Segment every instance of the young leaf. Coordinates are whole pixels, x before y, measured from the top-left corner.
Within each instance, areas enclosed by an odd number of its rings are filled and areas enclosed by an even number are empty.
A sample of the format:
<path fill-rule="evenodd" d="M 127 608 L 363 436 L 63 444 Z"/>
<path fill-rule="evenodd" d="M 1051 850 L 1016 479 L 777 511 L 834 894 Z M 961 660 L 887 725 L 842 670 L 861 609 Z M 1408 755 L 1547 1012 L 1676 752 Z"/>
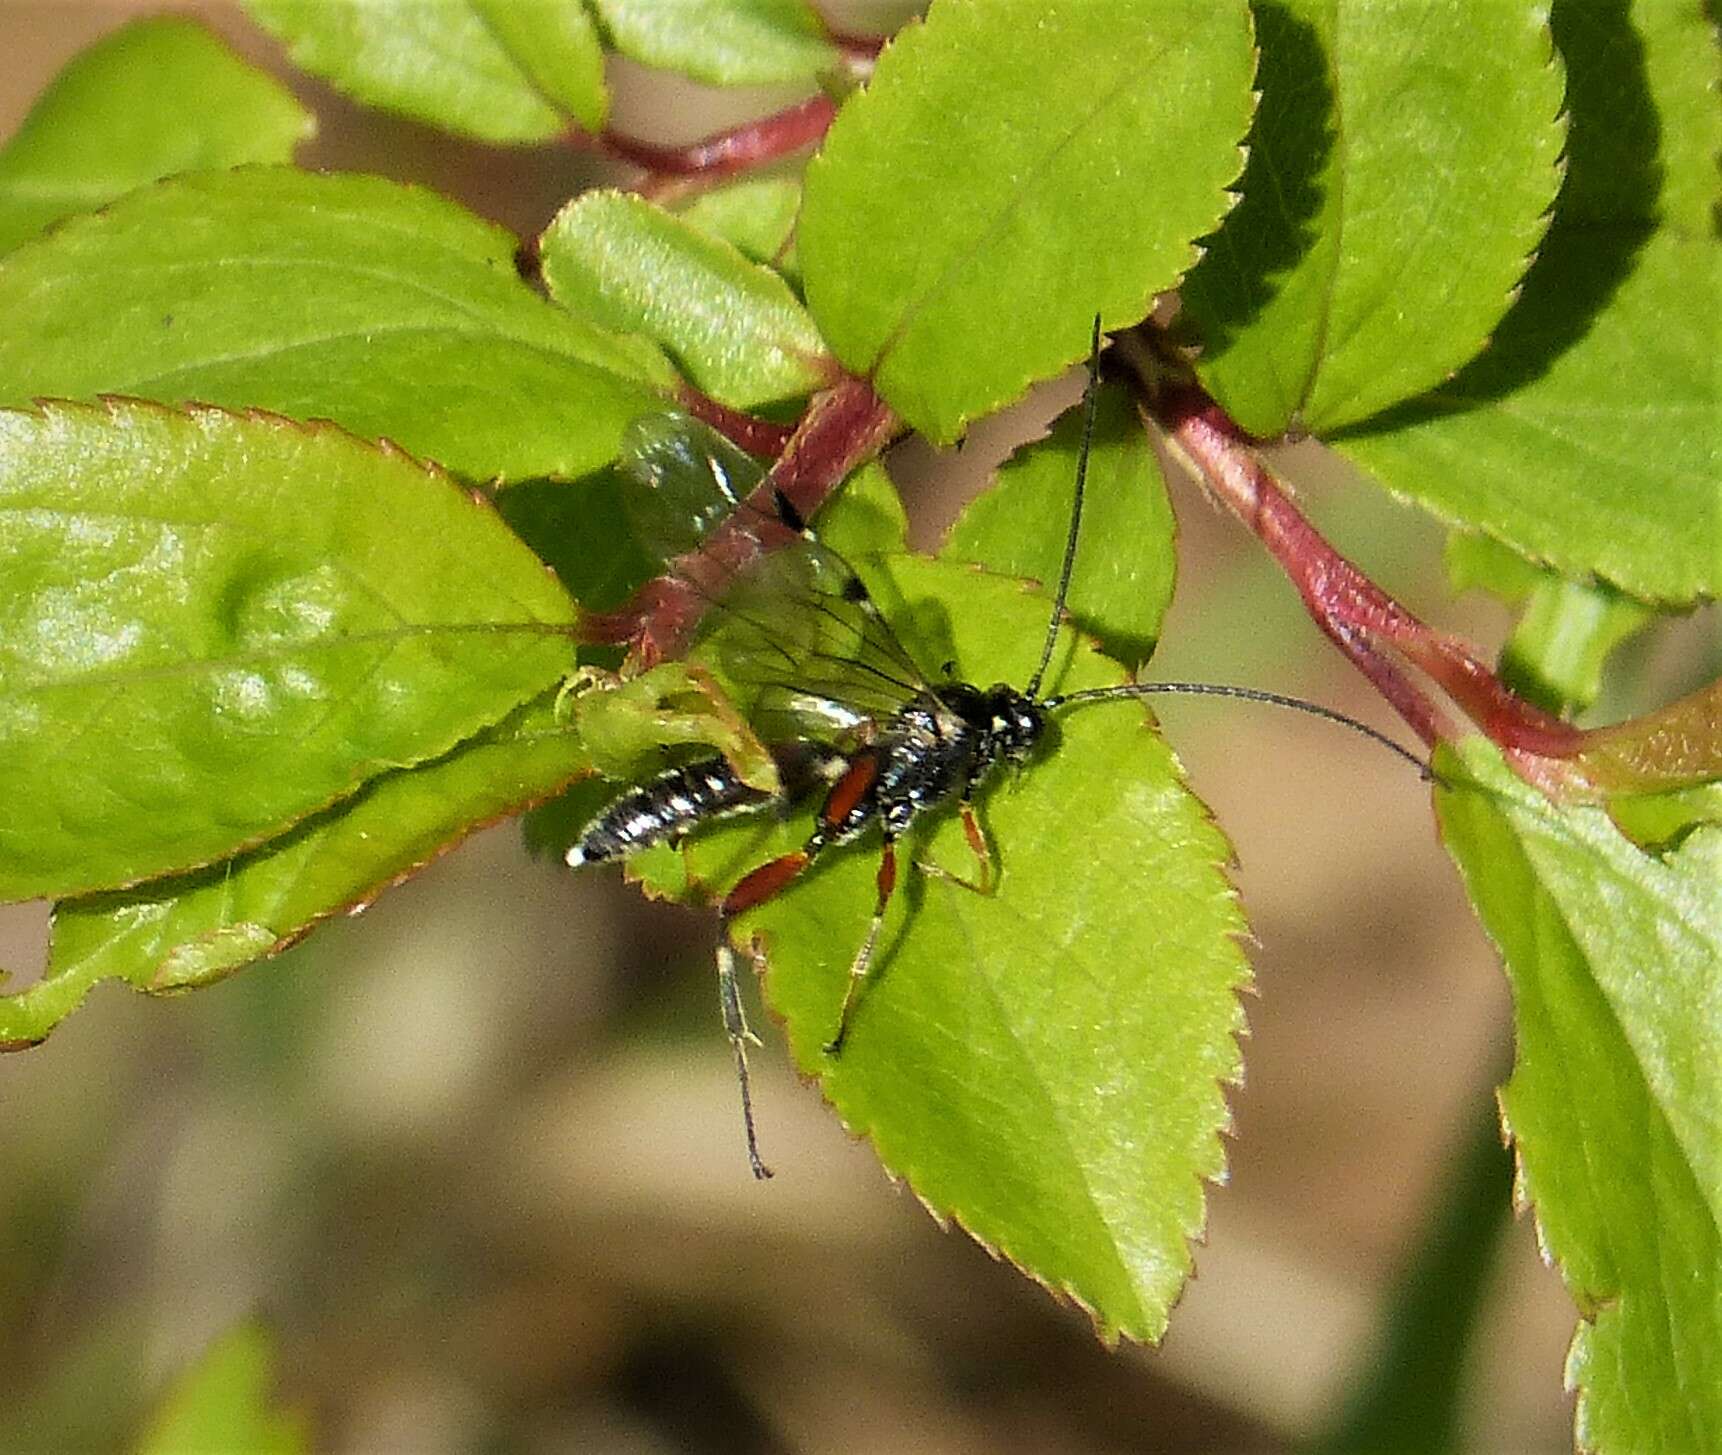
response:
<path fill-rule="evenodd" d="M 1362 419 L 1438 384 L 1484 347 L 1543 233 L 1560 179 L 1563 77 L 1548 28 L 1546 0 L 1475 5 L 1468 0 L 1294 0 L 1291 4 L 1258 7 L 1262 94 L 1239 204 L 1182 290 L 1186 321 L 1203 347 L 1197 366 L 1205 385 L 1247 431 L 1275 437 L 1294 423 L 1317 434 Z"/>
<path fill-rule="evenodd" d="M 620 54 L 648 66 L 674 71 L 715 86 L 757 85 L 810 79 L 835 66 L 839 58 L 813 8 L 800 0 L 640 0 L 591 0 L 611 43 Z"/>
<path fill-rule="evenodd" d="M 63 217 L 100 207 L 138 186 L 176 172 L 290 160 L 294 146 L 314 135 L 315 121 L 277 81 L 240 60 L 198 24 L 177 17 L 156 17 L 127 23 L 72 59 L 43 93 L 16 134 L 0 150 L 0 254 Z"/>
<path fill-rule="evenodd" d="M 593 23 L 581 4 L 522 3 L 511 0 L 243 0 L 253 18 L 287 44 L 294 62 L 369 104 L 392 110 L 450 131 L 494 142 L 546 141 L 567 129 L 569 116 L 591 131 L 602 126 L 608 104 L 601 47 Z"/>
<path fill-rule="evenodd" d="M 797 1065 L 816 1077 L 847 1125 L 872 1139 L 888 1169 L 905 1178 L 936 1216 L 952 1218 L 1040 1281 L 1084 1305 L 1104 1334 L 1157 1339 L 1191 1264 L 1188 1242 L 1203 1226 L 1203 1181 L 1223 1175 L 1224 1085 L 1239 1076 L 1240 991 L 1249 974 L 1236 942 L 1245 929 L 1223 871 L 1230 849 L 1187 788 L 1170 751 L 1131 704 L 1114 704 L 1062 716 L 1042 753 L 1016 780 L 997 780 L 978 808 L 1001 878 L 991 897 L 914 870 L 925 859 L 968 879 L 977 871 L 955 813 L 943 813 L 900 847 L 900 888 L 841 1056 L 825 1054 L 873 898 L 877 841 L 832 850 L 785 894 L 740 921 L 738 939 L 759 935 L 768 956 L 767 1000 L 786 1019 Z M 933 663 L 939 653 L 919 624 L 943 618 L 964 678 L 1021 683 L 1045 629 L 1049 598 L 969 568 L 897 556 L 891 575 L 911 609 L 893 614 L 911 651 Z M 720 886 L 806 836 L 804 818 L 777 828 L 757 823 L 705 837 L 690 849 L 696 874 Z M 1084 647 L 1058 654 L 1057 691 L 1116 680 L 1116 669 Z"/>
<path fill-rule="evenodd" d="M 750 260 L 767 265 L 788 278 L 800 276 L 793 242 L 801 205 L 801 185 L 798 179 L 771 177 L 749 177 L 702 192 L 677 211 L 685 222 L 712 236 L 729 243 Z"/>
<path fill-rule="evenodd" d="M 1722 109 L 1717 109 L 1718 59 L 1713 28 L 1697 7 L 1564 4 L 1554 11 L 1555 32 L 1567 61 L 1572 125 L 1568 173 L 1548 239 L 1488 351 L 1442 388 L 1333 442 L 1388 486 L 1454 524 L 1479 529 L 1570 576 L 1599 575 L 1634 596 L 1679 605 L 1722 590 L 1722 532 L 1717 531 L 1716 447 L 1722 383 L 1711 364 L 1722 329 L 1722 258 L 1712 230 L 1716 158 L 1722 146 Z"/>
<path fill-rule="evenodd" d="M 298 1455 L 312 1448 L 305 1421 L 297 1412 L 281 1408 L 272 1393 L 277 1359 L 273 1340 L 259 1324 L 243 1323 L 220 1336 L 177 1379 L 137 1446 L 138 1455 L 183 1455 L 187 1451 L 244 1450 L 250 1455 Z"/>
<path fill-rule="evenodd" d="M 181 178 L 133 193 L 99 216 L 75 220 L 0 262 L 0 402 L 21 404 L 36 396 L 88 397 L 103 392 L 269 409 L 298 418 L 326 417 L 367 438 L 387 437 L 472 479 L 508 479 L 582 474 L 610 460 L 629 419 L 662 403 L 676 376 L 646 341 L 615 338 L 547 303 L 518 279 L 512 236 L 427 192 L 364 176 L 320 175 L 275 168 Z"/>
<path fill-rule="evenodd" d="M 1722 1060 L 1722 918 L 1722 832 L 1701 830 L 1665 862 L 1646 856 L 1618 834 L 1600 809 L 1559 809 L 1508 771 L 1492 749 L 1479 743 L 1445 764 L 1437 802 L 1443 835 L 1507 968 L 1514 992 L 1517 1056 L 1501 1103 L 1519 1155 L 1519 1196 L 1535 1206 L 1543 1244 L 1584 1315 L 1568 1357 L 1567 1378 L 1579 1391 L 1576 1443 L 1583 1449 L 1675 1452 L 1722 1447 L 1722 1081 L 1715 1073 Z"/>
<path fill-rule="evenodd" d="M 1092 453 L 1088 464 L 1081 536 L 1067 605 L 1075 623 L 1098 640 L 1109 655 L 1138 667 L 1151 653 L 1172 594 L 1175 575 L 1175 523 L 1157 460 L 1129 392 L 1107 384 L 1098 395 Z M 1066 412 L 1046 438 L 1024 447 L 1000 468 L 996 484 L 968 506 L 953 527 L 940 556 L 979 563 L 1000 574 L 1036 578 L 1050 591 L 1056 586 L 1061 568 L 1082 434 L 1083 409 L 1080 405 Z"/>
<path fill-rule="evenodd" d="M 395 452 L 370 447 L 334 430 L 205 409 L 183 415 L 143 403 L 114 401 L 103 407 L 56 404 L 0 416 L 0 501 L 10 522 L 0 546 L 0 764 L 0 793 L 11 809 L 0 829 L 0 896 L 18 898 L 119 886 L 213 861 L 278 833 L 385 771 L 437 758 L 558 680 L 572 666 L 572 602 L 483 501 Z"/>
<path fill-rule="evenodd" d="M 1085 355 L 1095 312 L 1109 328 L 1136 323 L 1196 258 L 1193 239 L 1212 229 L 1227 208 L 1252 105 L 1253 52 L 1248 10 L 1241 0 L 945 0 L 885 49 L 868 90 L 849 98 L 808 171 L 799 245 L 809 305 L 830 347 L 852 372 L 871 376 L 880 394 L 915 427 L 941 443 L 953 440 L 969 419 L 1001 406 Z"/>
<path fill-rule="evenodd" d="M 615 191 L 593 191 L 576 198 L 557 215 L 541 240 L 542 273 L 552 296 L 572 313 L 607 329 L 645 334 L 663 345 L 699 389 L 726 404 L 742 409 L 811 392 L 832 381 L 836 367 L 809 315 L 779 275 L 647 200 Z"/>
<path fill-rule="evenodd" d="M 1502 679 L 1515 690 L 1553 712 L 1589 706 L 1600 692 L 1603 665 L 1614 648 L 1654 619 L 1648 607 L 1599 582 L 1569 580 L 1523 559 L 1490 537 L 1472 533 L 1456 533 L 1447 540 L 1446 562 L 1452 590 L 1485 589 L 1519 610 L 1519 619 L 1501 653 Z"/>
<path fill-rule="evenodd" d="M 363 905 L 474 830 L 556 792 L 588 769 L 588 756 L 574 734 L 556 722 L 549 693 L 431 763 L 375 777 L 351 797 L 235 859 L 128 889 L 61 901 L 55 908 L 47 969 L 39 981 L 0 999 L 0 1047 L 38 1043 L 103 980 L 118 979 L 147 992 L 176 992 L 216 980 L 249 962 L 286 950 L 322 918 Z"/>

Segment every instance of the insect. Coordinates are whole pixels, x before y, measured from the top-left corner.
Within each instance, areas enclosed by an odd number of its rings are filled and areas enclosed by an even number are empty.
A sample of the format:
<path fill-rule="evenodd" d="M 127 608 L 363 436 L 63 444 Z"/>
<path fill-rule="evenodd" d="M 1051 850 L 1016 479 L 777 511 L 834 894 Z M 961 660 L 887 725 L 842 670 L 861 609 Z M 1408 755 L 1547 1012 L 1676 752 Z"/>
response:
<path fill-rule="evenodd" d="M 1134 683 L 1042 696 L 1042 687 L 1059 639 L 1077 551 L 1100 364 L 1100 326 L 1096 318 L 1070 522 L 1054 601 L 1037 663 L 1023 687 L 933 679 L 903 646 L 850 563 L 821 542 L 780 496 L 777 523 L 795 532 L 791 543 L 756 562 L 711 600 L 707 618 L 725 638 L 727 673 L 758 692 L 750 717 L 778 764 L 783 787 L 776 794 L 749 786 L 723 756 L 681 764 L 623 793 L 588 823 L 565 857 L 573 865 L 610 860 L 659 842 L 676 841 L 716 820 L 797 801 L 825 787 L 812 830 L 802 845 L 747 872 L 721 900 L 717 961 L 720 1007 L 736 1065 L 749 1163 L 756 1177 L 771 1176 L 758 1151 L 747 1069 L 746 1046 L 757 1043 L 744 1018 L 729 923 L 780 894 L 826 852 L 878 831 L 880 845 L 871 916 L 854 954 L 827 1055 L 840 1055 L 899 879 L 897 844 L 920 816 L 955 806 L 978 870 L 972 881 L 926 865 L 917 866 L 985 896 L 996 882 L 992 856 L 974 808 L 977 791 L 1000 768 L 1025 765 L 1042 742 L 1053 715 L 1084 705 L 1159 694 L 1226 696 L 1288 707 L 1341 723 L 1389 747 L 1424 771 L 1422 761 L 1377 730 L 1318 704 L 1255 689 L 1199 682 Z M 671 498 L 650 506 L 688 539 L 711 522 L 715 508 L 706 500 Z M 711 491 L 727 510 L 748 509 L 716 459 L 709 463 Z"/>

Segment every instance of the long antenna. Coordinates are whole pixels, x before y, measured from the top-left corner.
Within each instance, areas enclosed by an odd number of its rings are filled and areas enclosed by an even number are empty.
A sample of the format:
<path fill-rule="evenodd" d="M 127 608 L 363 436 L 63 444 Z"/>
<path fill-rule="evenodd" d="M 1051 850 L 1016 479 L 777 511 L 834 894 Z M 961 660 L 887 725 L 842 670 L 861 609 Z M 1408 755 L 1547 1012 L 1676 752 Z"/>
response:
<path fill-rule="evenodd" d="M 1076 555 L 1084 495 L 1086 474 L 1097 408 L 1101 329 L 1101 318 L 1097 312 L 1093 321 L 1088 379 L 1084 397 L 1084 424 L 1075 479 L 1073 506 L 1058 586 L 1040 661 L 1025 690 L 1025 696 L 1032 700 L 1038 696 L 1040 686 L 1054 651 L 1062 620 Z"/>
<path fill-rule="evenodd" d="M 1384 733 L 1339 711 L 1302 699 L 1266 690 L 1223 684 L 1199 682 L 1148 682 L 1082 690 L 1048 698 L 1040 705 L 1048 712 L 1075 705 L 1113 700 L 1137 699 L 1156 694 L 1224 697 L 1258 702 L 1298 711 L 1344 726 L 1380 744 L 1416 767 L 1422 780 L 1429 781 L 1433 775 L 1427 762 Z"/>

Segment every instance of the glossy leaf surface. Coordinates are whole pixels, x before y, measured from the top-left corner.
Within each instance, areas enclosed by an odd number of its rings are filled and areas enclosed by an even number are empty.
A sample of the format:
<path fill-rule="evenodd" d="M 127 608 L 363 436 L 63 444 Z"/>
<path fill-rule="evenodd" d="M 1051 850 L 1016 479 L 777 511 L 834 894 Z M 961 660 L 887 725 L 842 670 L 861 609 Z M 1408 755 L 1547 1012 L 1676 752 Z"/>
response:
<path fill-rule="evenodd" d="M 117 402 L 106 408 L 68 405 L 0 416 L 0 498 L 11 524 L 0 540 L 0 572 L 11 585 L 0 603 L 0 789 L 13 809 L 0 829 L 0 895 L 21 898 L 118 886 L 213 861 L 278 833 L 384 772 L 433 759 L 502 718 L 570 670 L 572 603 L 486 504 L 438 474 L 328 428 L 308 429 L 283 420 Z"/>
<path fill-rule="evenodd" d="M 298 418 L 326 417 L 367 438 L 386 437 L 473 479 L 579 475 L 609 461 L 630 418 L 661 403 L 675 376 L 648 342 L 614 337 L 546 303 L 516 276 L 512 236 L 428 192 L 376 179 L 271 168 L 177 179 L 133 194 L 98 216 L 76 220 L 0 262 L 0 402 L 22 404 L 37 396 L 87 397 L 106 392 L 269 409 Z"/>
<path fill-rule="evenodd" d="M 293 61 L 370 105 L 400 112 L 443 129 L 494 142 L 545 141 L 567 128 L 571 117 L 590 130 L 601 126 L 608 106 L 599 36 L 583 5 L 497 0 L 244 0 L 247 11 L 287 45 Z"/>
<path fill-rule="evenodd" d="M 552 296 L 573 314 L 612 331 L 643 334 L 664 346 L 699 390 L 733 407 L 745 408 L 808 393 L 832 380 L 836 367 L 805 308 L 777 273 L 744 257 L 736 248 L 641 198 L 611 190 L 584 193 L 560 212 L 541 240 L 542 272 Z"/>
<path fill-rule="evenodd" d="M 275 79 L 243 62 L 199 25 L 180 18 L 156 17 L 127 24 L 74 57 L 39 98 L 21 127 L 0 150 L 0 254 L 64 217 L 98 208 L 140 185 L 174 173 L 242 164 L 289 161 L 295 146 L 314 134 L 314 120 Z"/>
<path fill-rule="evenodd" d="M 808 171 L 798 246 L 809 306 L 831 348 L 851 372 L 867 375 L 894 409 L 937 442 L 950 442 L 971 418 L 998 408 L 1085 355 L 1094 314 L 1109 328 L 1136 323 L 1195 260 L 1194 240 L 1214 227 L 1230 204 L 1252 106 L 1253 51 L 1248 10 L 1232 0 L 988 0 L 949 0 L 900 32 L 881 57 L 868 89 L 847 101 Z"/>
<path fill-rule="evenodd" d="M 1569 1354 L 1566 1377 L 1580 1388 L 1576 1438 L 1581 1448 L 1670 1452 L 1714 1448 L 1722 1441 L 1722 1081 L 1715 1073 L 1722 1060 L 1722 832 L 1701 830 L 1665 860 L 1646 855 L 1621 836 L 1600 808 L 1558 809 L 1507 771 L 1492 750 L 1477 745 L 1442 768 L 1454 782 L 1437 797 L 1443 837 L 1506 964 L 1515 999 L 1516 1061 L 1501 1104 L 1520 1159 L 1519 1192 L 1535 1209 L 1543 1242 L 1584 1316 Z"/>
<path fill-rule="evenodd" d="M 1548 28 L 1546 0 L 1297 0 L 1259 8 L 1262 93 L 1240 202 L 1183 288 L 1184 323 L 1203 347 L 1197 366 L 1204 384 L 1246 431 L 1273 438 L 1293 423 L 1319 434 L 1374 414 L 1434 387 L 1484 347 L 1541 237 L 1561 177 L 1563 75 Z"/>
<path fill-rule="evenodd" d="M 134 887 L 61 901 L 55 909 L 48 964 L 40 981 L 0 999 L 0 1044 L 25 1045 L 41 1040 L 103 980 L 118 979 L 140 990 L 171 993 L 214 981 L 245 964 L 288 948 L 320 919 L 362 905 L 460 840 L 466 833 L 550 795 L 588 769 L 588 756 L 576 736 L 556 721 L 549 696 L 521 709 L 434 762 L 374 778 L 354 795 L 238 858 Z"/>

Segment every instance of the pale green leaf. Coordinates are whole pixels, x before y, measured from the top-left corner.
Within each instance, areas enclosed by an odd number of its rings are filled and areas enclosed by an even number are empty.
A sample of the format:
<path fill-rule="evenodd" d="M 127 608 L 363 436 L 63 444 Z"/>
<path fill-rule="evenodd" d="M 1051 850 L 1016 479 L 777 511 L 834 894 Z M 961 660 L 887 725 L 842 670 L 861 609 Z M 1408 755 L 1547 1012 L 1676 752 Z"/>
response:
<path fill-rule="evenodd" d="M 386 437 L 476 480 L 584 474 L 610 460 L 629 419 L 662 403 L 676 377 L 649 343 L 612 336 L 544 301 L 516 276 L 512 236 L 426 191 L 371 178 L 262 168 L 176 179 L 132 194 L 99 216 L 75 220 L 0 262 L 0 402 L 20 404 L 38 396 L 89 397 L 101 392 L 269 409 L 299 418 L 328 417 L 363 436 Z"/>
<path fill-rule="evenodd" d="M 810 79 L 833 67 L 839 58 L 815 11 L 803 0 L 591 0 L 612 45 L 620 54 L 648 66 L 674 71 L 714 85 L 754 85 Z"/>
<path fill-rule="evenodd" d="M 1524 560 L 1490 537 L 1472 533 L 1456 533 L 1449 538 L 1445 558 L 1453 590 L 1485 589 L 1519 611 L 1518 619 L 1501 653 L 1500 671 L 1511 688 L 1553 712 L 1589 706 L 1600 694 L 1603 667 L 1611 651 L 1654 619 L 1649 608 L 1600 582 L 1570 580 Z"/>
<path fill-rule="evenodd" d="M 235 859 L 135 887 L 62 901 L 56 906 L 47 969 L 39 981 L 0 999 L 0 1046 L 40 1042 L 102 980 L 117 979 L 148 992 L 177 992 L 222 977 L 248 962 L 289 948 L 320 919 L 365 903 L 476 828 L 552 794 L 588 769 L 588 755 L 573 733 L 555 720 L 550 698 L 542 698 L 431 763 L 377 777 L 349 798 Z"/>
<path fill-rule="evenodd" d="M 871 376 L 880 394 L 914 426 L 941 443 L 955 439 L 969 419 L 1000 407 L 1085 355 L 1095 313 L 1110 328 L 1136 323 L 1196 259 L 1194 239 L 1211 230 L 1228 207 L 1252 107 L 1253 52 L 1248 10 L 1235 0 L 945 0 L 885 49 L 869 87 L 847 101 L 808 171 L 798 246 L 809 306 L 831 348 L 852 372 Z"/>
<path fill-rule="evenodd" d="M 455 132 L 494 142 L 546 141 L 567 129 L 571 117 L 590 130 L 601 126 L 607 107 L 601 47 L 590 18 L 581 3 L 527 3 L 521 0 L 244 0 L 246 11 L 286 44 L 294 62 L 363 101 Z"/>
<path fill-rule="evenodd" d="M 1481 741 L 1446 763 L 1438 805 L 1444 838 L 1506 963 L 1515 1001 L 1516 1065 L 1501 1101 L 1520 1161 L 1519 1194 L 1534 1206 L 1544 1244 L 1584 1316 L 1570 1351 L 1566 1375 L 1578 1388 L 1577 1444 L 1602 1451 L 1684 1452 L 1722 1448 L 1722 1077 L 1722 896 L 1722 833 L 1700 830 L 1665 861 L 1644 854 L 1617 832 L 1602 809 L 1560 809 L 1516 778 Z"/>
<path fill-rule="evenodd" d="M 1099 393 L 1076 564 L 1066 605 L 1073 619 L 1111 655 L 1136 667 L 1151 654 L 1175 581 L 1175 524 L 1159 466 L 1129 390 L 1106 384 Z M 948 559 L 977 562 L 1003 574 L 1036 578 L 1050 590 L 1057 584 L 1067 537 L 1084 413 L 1080 405 L 1065 414 L 1047 437 L 1022 449 L 1000 468 L 996 484 L 969 505 L 955 524 L 940 555 Z"/>
<path fill-rule="evenodd" d="M 557 215 L 540 242 L 542 273 L 552 296 L 572 313 L 607 329 L 645 335 L 659 342 L 700 390 L 725 404 L 744 409 L 810 392 L 832 381 L 836 367 L 807 312 L 778 273 L 743 256 L 737 249 L 642 198 L 615 191 L 593 191 L 574 200 Z"/>
<path fill-rule="evenodd" d="M 0 253 L 64 217 L 98 208 L 138 186 L 174 173 L 254 162 L 287 162 L 296 144 L 314 134 L 315 121 L 276 80 L 241 61 L 198 24 L 176 17 L 157 17 L 128 23 L 73 58 L 37 101 L 17 133 L 0 150 Z"/>
<path fill-rule="evenodd" d="M 1259 9 L 1262 96 L 1239 204 L 1184 287 L 1185 322 L 1203 348 L 1197 365 L 1204 384 L 1246 431 L 1271 438 L 1294 424 L 1317 434 L 1369 416 L 1435 386 L 1482 349 L 1542 235 L 1561 176 L 1563 74 L 1548 28 L 1545 0 L 1292 0 Z"/>
<path fill-rule="evenodd" d="M 282 1408 L 274 1392 L 277 1358 L 273 1339 L 259 1324 L 246 1322 L 219 1336 L 174 1382 L 137 1445 L 138 1455 L 193 1455 L 197 1452 L 242 1451 L 249 1455 L 298 1455 L 312 1448 L 305 1420 L 298 1412 Z"/>
<path fill-rule="evenodd" d="M 0 828 L 0 894 L 9 899 L 114 887 L 213 861 L 278 833 L 383 772 L 437 758 L 555 682 L 572 667 L 572 602 L 483 500 L 444 477 L 331 429 L 204 410 L 185 416 L 148 404 L 115 401 L 106 407 L 63 405 L 0 416 L 0 574 L 10 585 L 0 601 L 0 792 L 11 808 Z"/>
<path fill-rule="evenodd" d="M 801 185 L 798 179 L 771 177 L 749 177 L 701 192 L 677 211 L 682 218 L 700 230 L 732 244 L 744 256 L 792 278 L 799 275 L 793 238 L 801 207 Z"/>

